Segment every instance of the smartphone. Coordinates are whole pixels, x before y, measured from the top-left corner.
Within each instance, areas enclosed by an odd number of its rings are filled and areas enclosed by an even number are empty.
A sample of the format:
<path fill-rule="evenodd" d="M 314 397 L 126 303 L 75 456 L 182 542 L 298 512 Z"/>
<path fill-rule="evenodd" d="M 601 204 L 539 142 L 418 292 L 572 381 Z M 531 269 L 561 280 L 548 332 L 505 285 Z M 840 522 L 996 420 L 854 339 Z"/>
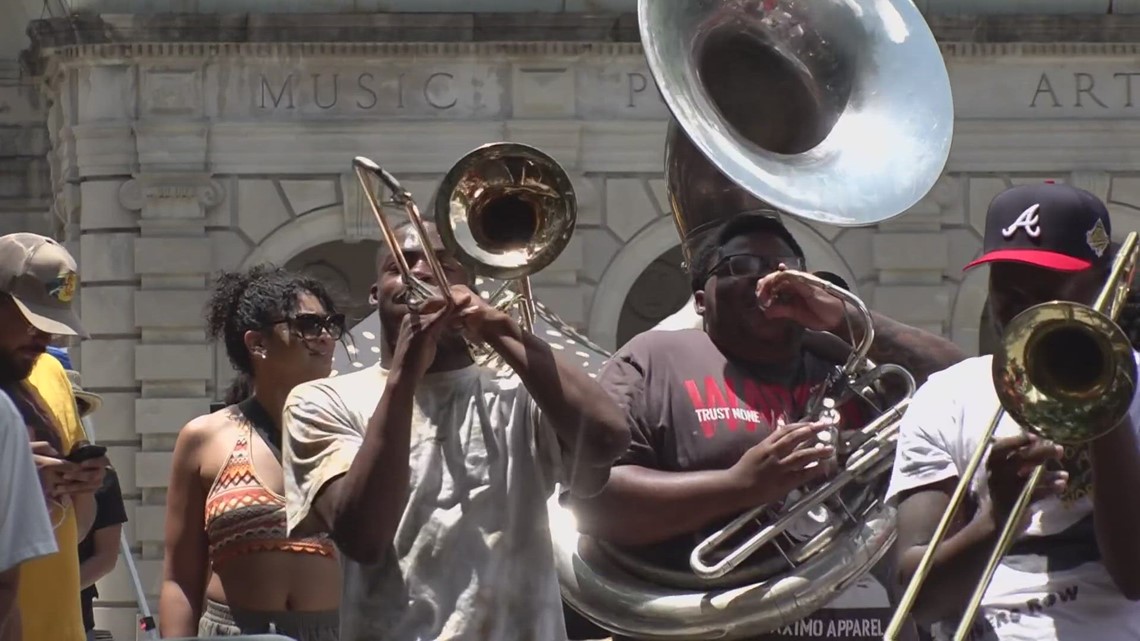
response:
<path fill-rule="evenodd" d="M 74 447 L 67 456 L 66 460 L 73 463 L 80 463 L 101 457 L 105 455 L 108 449 L 104 446 L 86 443 Z"/>

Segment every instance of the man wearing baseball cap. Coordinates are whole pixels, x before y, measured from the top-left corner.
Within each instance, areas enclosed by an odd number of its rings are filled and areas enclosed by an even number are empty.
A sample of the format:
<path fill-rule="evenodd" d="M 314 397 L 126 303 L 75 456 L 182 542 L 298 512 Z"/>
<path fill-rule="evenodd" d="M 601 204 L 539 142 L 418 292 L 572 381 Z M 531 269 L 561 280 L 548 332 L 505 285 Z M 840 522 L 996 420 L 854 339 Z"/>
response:
<path fill-rule="evenodd" d="M 25 641 L 84 641 L 85 634 L 80 604 L 80 575 L 77 545 L 90 528 L 95 514 L 94 492 L 101 486 L 108 461 L 104 456 L 76 464 L 65 459 L 72 449 L 86 440 L 68 377 L 61 363 L 45 353 L 54 335 L 86 336 L 71 306 L 79 284 L 77 263 L 65 248 L 50 238 L 30 233 L 19 233 L 0 236 L 0 386 L 15 405 L 25 422 L 43 491 L 47 496 L 59 552 L 29 562 L 21 567 L 18 599 Z"/>
<path fill-rule="evenodd" d="M 1104 437 L 1080 447 L 1064 448 L 1030 434 L 1006 414 L 999 424 L 981 477 L 943 544 L 915 604 L 913 616 L 939 639 L 949 639 L 1030 471 L 1040 463 L 1048 464 L 1023 530 L 995 572 L 972 627 L 973 638 L 1000 641 L 1015 639 L 1124 641 L 1140 638 L 1140 526 L 1134 497 L 1140 496 L 1140 403 L 1134 402 L 1131 415 Z M 1047 183 L 1015 186 L 993 198 L 987 213 L 982 255 L 965 268 L 989 267 L 989 301 L 998 334 L 1020 311 L 1055 299 L 1091 304 L 1104 282 L 1112 260 L 1110 216 L 1104 204 L 1091 193 L 1066 185 Z M 898 504 L 897 559 L 900 588 L 910 580 L 967 462 L 999 407 L 991 371 L 992 355 L 970 358 L 930 377 L 918 390 L 901 423 L 894 467 L 887 498 Z M 1080 359 L 1079 353 L 1059 356 Z"/>

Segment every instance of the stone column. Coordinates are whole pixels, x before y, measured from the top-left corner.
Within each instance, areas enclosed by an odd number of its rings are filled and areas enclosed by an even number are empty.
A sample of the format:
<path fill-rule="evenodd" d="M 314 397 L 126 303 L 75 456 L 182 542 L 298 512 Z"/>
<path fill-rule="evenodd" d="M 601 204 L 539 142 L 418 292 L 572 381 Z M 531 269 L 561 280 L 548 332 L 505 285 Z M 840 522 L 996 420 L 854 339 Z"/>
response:
<path fill-rule="evenodd" d="M 158 68 L 106 59 L 94 50 L 84 58 L 59 60 L 45 87 L 53 102 L 49 114 L 55 217 L 80 236 L 72 249 L 81 265 L 82 286 L 80 312 L 91 337 L 75 352 L 85 386 L 105 397 L 104 407 L 93 418 L 98 440 L 109 445 L 128 507 L 127 537 L 134 545 L 134 559 L 152 608 L 156 605 L 163 552 L 165 496 L 173 444 L 182 425 L 208 410 L 214 359 L 205 339 L 203 311 L 213 259 L 206 214 L 225 200 L 224 184 L 206 173 L 207 129 L 202 112 L 202 74 L 196 60 Z M 136 597 L 126 563 L 120 562 L 112 575 L 100 582 L 101 594 L 96 610 L 97 622 L 121 638 L 135 629 Z"/>
<path fill-rule="evenodd" d="M 118 191 L 134 169 L 135 147 L 129 124 L 134 106 L 132 67 L 122 64 L 74 65 L 62 58 L 50 58 L 42 87 L 50 103 L 47 118 L 52 147 L 49 156 L 54 196 L 53 213 L 61 238 L 80 264 L 81 280 L 77 307 L 91 338 L 72 346 L 72 360 L 82 376 L 84 387 L 103 396 L 104 405 L 92 418 L 95 439 L 108 446 L 109 457 L 116 468 L 129 520 L 123 531 L 134 545 L 139 492 L 135 472 L 139 441 L 135 431 L 134 408 L 137 392 L 132 355 L 138 339 L 131 307 L 136 283 L 131 250 L 138 226 L 137 218 L 120 203 Z M 134 628 L 135 597 L 124 562 L 119 562 L 113 574 L 100 582 L 101 594 L 96 608 L 97 618 L 120 635 Z"/>
<path fill-rule="evenodd" d="M 211 242 L 207 233 L 207 211 L 220 205 L 226 196 L 223 184 L 207 173 L 207 127 L 202 110 L 202 71 L 200 62 L 192 60 L 157 67 L 139 66 L 139 117 L 133 128 L 138 154 L 138 171 L 117 193 L 124 208 L 137 212 L 139 233 L 133 244 L 134 271 L 138 281 L 130 308 L 140 338 L 131 355 L 139 396 L 134 405 L 135 429 L 142 445 L 136 459 L 136 479 L 143 496 L 136 518 L 142 558 L 148 570 L 144 586 L 152 597 L 158 594 L 157 572 L 163 557 L 163 524 L 165 513 L 165 492 L 171 468 L 171 453 L 179 430 L 187 421 L 207 412 L 212 395 L 213 354 L 206 340 L 203 316 L 213 262 Z"/>

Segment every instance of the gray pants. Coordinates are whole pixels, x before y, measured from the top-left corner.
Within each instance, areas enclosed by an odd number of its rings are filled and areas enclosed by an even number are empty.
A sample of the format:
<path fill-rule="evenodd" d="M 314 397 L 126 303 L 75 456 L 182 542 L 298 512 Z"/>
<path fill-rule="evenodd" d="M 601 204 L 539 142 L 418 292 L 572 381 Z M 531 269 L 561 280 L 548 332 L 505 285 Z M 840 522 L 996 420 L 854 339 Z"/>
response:
<path fill-rule="evenodd" d="M 199 637 L 233 636 L 252 634 L 274 633 L 294 638 L 298 641 L 338 641 L 339 633 L 339 614 L 337 610 L 317 612 L 269 612 L 233 611 L 227 606 L 208 599 L 203 614 L 199 622 L 198 633 Z"/>

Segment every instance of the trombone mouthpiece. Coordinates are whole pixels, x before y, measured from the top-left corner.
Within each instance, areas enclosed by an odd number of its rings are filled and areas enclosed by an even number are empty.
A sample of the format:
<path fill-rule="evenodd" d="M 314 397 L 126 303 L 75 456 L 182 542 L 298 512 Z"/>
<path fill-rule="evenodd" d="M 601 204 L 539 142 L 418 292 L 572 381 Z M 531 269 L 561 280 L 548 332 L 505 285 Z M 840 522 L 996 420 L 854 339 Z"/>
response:
<path fill-rule="evenodd" d="M 370 159 L 362 156 L 358 156 L 353 159 L 354 165 L 367 169 L 374 172 L 378 172 L 381 170 L 380 166 Z"/>

